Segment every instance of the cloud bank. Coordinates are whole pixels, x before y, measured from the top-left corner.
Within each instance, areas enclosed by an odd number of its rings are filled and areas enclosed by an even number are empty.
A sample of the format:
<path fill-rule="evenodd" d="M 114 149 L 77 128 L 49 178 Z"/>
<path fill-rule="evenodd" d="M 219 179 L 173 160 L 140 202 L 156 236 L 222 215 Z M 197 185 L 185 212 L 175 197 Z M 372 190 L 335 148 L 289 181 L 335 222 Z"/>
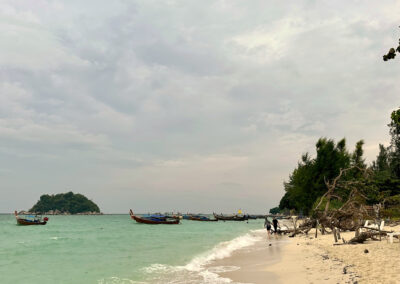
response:
<path fill-rule="evenodd" d="M 113 1 L 3 1 L 0 10 L 0 191 L 0 212 L 30 208 L 43 193 L 56 193 L 70 190 L 83 193 L 97 202 L 104 212 L 126 212 L 131 207 L 138 211 L 168 210 L 233 212 L 240 208 L 252 212 L 264 212 L 277 205 L 283 193 L 283 183 L 303 152 L 313 152 L 315 141 L 322 136 L 338 139 L 346 137 L 350 150 L 358 139 L 364 139 L 367 160 L 371 161 L 377 155 L 378 143 L 388 143 L 387 127 L 390 111 L 398 106 L 399 87 L 396 81 L 400 65 L 395 61 L 384 64 L 381 57 L 399 38 L 397 27 L 400 4 L 394 1 L 363 3 L 356 1 L 298 1 L 294 4 L 280 1 Z"/>

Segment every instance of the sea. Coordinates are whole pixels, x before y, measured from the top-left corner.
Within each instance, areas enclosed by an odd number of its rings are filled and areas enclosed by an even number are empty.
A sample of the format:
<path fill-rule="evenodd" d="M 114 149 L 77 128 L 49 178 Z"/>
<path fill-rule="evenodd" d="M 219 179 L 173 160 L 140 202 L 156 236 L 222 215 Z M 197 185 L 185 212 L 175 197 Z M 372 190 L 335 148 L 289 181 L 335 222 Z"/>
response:
<path fill-rule="evenodd" d="M 2 214 L 0 218 L 0 283 L 13 284 L 20 283 L 41 284 L 52 283 L 95 283 L 99 284 L 140 283 L 229 283 L 230 279 L 219 277 L 218 272 L 224 272 L 238 268 L 213 266 L 213 262 L 230 256 L 234 251 L 250 246 L 261 239 L 264 234 L 263 226 L 264 220 L 250 220 L 246 222 L 203 222 L 184 220 L 178 225 L 153 225 L 139 224 L 130 219 L 129 215 L 67 216 L 49 216 L 49 223 L 44 226 L 18 226 L 14 216 Z"/>

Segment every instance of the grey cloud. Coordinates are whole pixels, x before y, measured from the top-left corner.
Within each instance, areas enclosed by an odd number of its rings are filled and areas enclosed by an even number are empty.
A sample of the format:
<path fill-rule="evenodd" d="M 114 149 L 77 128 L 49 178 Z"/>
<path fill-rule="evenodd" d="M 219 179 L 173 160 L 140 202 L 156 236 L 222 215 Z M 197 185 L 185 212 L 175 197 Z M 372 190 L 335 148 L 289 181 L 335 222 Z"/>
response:
<path fill-rule="evenodd" d="M 368 161 L 375 157 L 377 143 L 387 141 L 387 119 L 399 92 L 394 79 L 399 71 L 397 63 L 382 64 L 381 56 L 397 39 L 398 5 L 393 0 L 362 5 L 357 1 L 302 1 L 294 3 L 255 1 L 215 1 L 85 1 L 40 1 L 34 5 L 16 1 L 6 1 L 1 8 L 0 29 L 4 35 L 0 51 L 0 153 L 3 184 L 0 190 L 7 199 L 0 201 L 0 211 L 10 211 L 19 206 L 27 208 L 32 204 L 17 204 L 22 192 L 34 200 L 43 192 L 61 192 L 67 188 L 89 194 L 107 212 L 121 211 L 121 206 L 137 206 L 138 210 L 191 209 L 198 211 L 213 211 L 216 207 L 224 211 L 235 211 L 241 203 L 259 212 L 276 205 L 283 192 L 282 185 L 303 151 L 313 151 L 315 140 L 322 135 L 339 139 L 346 135 L 350 147 L 361 138 L 365 138 Z M 216 191 L 221 193 L 212 205 L 202 194 Z M 228 202 L 225 192 L 233 192 Z M 156 202 L 150 202 L 156 196 L 163 196 Z M 171 191 L 179 198 L 169 198 Z M 246 188 L 246 195 L 239 191 Z"/>

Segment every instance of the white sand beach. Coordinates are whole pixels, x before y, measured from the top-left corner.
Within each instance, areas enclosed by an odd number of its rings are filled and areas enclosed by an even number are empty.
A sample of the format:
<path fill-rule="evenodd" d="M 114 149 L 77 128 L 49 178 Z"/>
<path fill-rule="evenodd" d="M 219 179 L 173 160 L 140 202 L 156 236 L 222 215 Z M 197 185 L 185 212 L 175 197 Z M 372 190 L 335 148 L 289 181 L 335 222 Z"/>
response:
<path fill-rule="evenodd" d="M 218 265 L 237 266 L 241 268 L 237 270 L 219 274 L 223 277 L 232 279 L 236 283 L 294 283 L 298 284 L 307 283 L 400 283 L 400 245 L 399 240 L 395 239 L 392 245 L 384 238 L 380 241 L 368 241 L 364 244 L 350 245 L 345 244 L 341 241 L 336 246 L 332 235 L 323 235 L 319 234 L 317 238 L 314 237 L 315 230 L 311 230 L 308 235 L 300 235 L 294 238 L 289 238 L 285 236 L 280 237 L 278 242 L 273 238 L 268 243 L 265 235 L 265 241 L 256 243 L 254 246 L 235 252 L 231 257 L 221 260 Z M 348 241 L 354 236 L 354 232 L 343 232 L 341 237 Z M 400 231 L 400 226 L 384 228 L 387 230 Z M 367 249 L 368 253 L 363 252 Z"/>

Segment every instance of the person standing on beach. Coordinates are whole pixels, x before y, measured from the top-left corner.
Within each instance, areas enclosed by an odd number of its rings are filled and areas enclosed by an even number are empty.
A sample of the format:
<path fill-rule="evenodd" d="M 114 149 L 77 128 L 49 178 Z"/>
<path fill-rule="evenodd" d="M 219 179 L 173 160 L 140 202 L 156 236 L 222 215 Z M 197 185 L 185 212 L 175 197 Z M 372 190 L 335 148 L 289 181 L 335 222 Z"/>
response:
<path fill-rule="evenodd" d="M 264 228 L 265 227 L 267 229 L 268 239 L 270 239 L 271 231 L 271 224 L 267 218 L 265 218 Z"/>
<path fill-rule="evenodd" d="M 274 234 L 277 234 L 278 230 L 278 221 L 274 216 L 274 219 L 272 220 L 274 228 Z"/>

